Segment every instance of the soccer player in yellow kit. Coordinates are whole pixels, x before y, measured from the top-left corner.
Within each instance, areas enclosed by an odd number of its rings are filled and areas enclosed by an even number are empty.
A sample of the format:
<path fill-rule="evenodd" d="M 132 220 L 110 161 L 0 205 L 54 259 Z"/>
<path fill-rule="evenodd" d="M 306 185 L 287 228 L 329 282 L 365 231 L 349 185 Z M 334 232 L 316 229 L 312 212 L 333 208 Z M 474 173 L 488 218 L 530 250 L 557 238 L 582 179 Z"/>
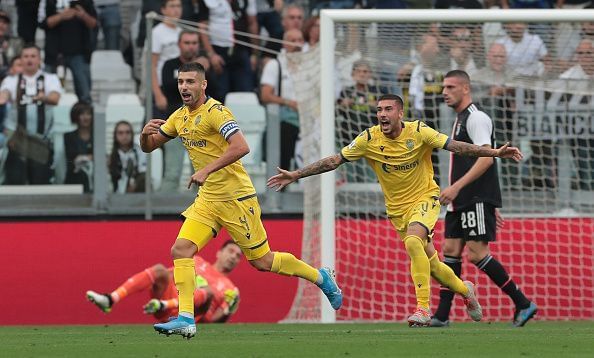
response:
<path fill-rule="evenodd" d="M 260 218 L 261 213 L 255 190 L 248 175 L 239 159 L 249 152 L 249 147 L 232 114 L 225 106 L 204 94 L 207 87 L 204 68 L 199 63 L 185 63 L 178 69 L 178 89 L 184 104 L 166 120 L 153 119 L 144 126 L 140 137 L 141 147 L 147 153 L 161 146 L 169 140 L 179 136 L 187 151 L 195 171 L 189 180 L 188 187 L 195 183 L 200 187 L 198 195 L 193 204 L 182 213 L 185 219 L 171 251 L 174 262 L 174 279 L 179 295 L 179 316 L 167 322 L 154 325 L 155 330 L 166 335 L 177 334 L 189 339 L 195 335 L 193 295 L 195 284 L 194 254 L 201 249 L 224 227 L 240 248 L 252 266 L 261 271 L 270 271 L 284 275 L 301 277 L 319 286 L 335 309 L 341 308 L 342 294 L 335 281 L 333 270 L 326 268 L 316 269 L 288 253 L 270 251 L 266 233 Z"/>
<path fill-rule="evenodd" d="M 410 269 L 417 299 L 417 309 L 408 319 L 409 326 L 428 326 L 432 318 L 429 307 L 430 285 L 430 275 L 442 285 L 463 296 L 469 314 L 474 321 L 479 321 L 482 317 L 482 310 L 475 296 L 473 283 L 461 281 L 448 266 L 440 262 L 437 252 L 431 240 L 434 227 L 440 212 L 439 194 L 440 190 L 434 179 L 434 174 L 431 159 L 431 153 L 434 148 L 442 148 L 461 155 L 512 158 L 519 162 L 523 154 L 516 148 L 505 145 L 498 149 L 492 149 L 449 139 L 446 135 L 436 131 L 420 121 L 403 122 L 403 101 L 398 95 L 388 94 L 378 98 L 377 115 L 379 124 L 364 131 L 338 154 L 324 158 L 297 171 L 287 171 L 279 168 L 279 174 L 269 178 L 267 185 L 278 190 L 301 178 L 334 170 L 344 163 L 365 158 L 378 177 L 383 192 L 388 217 L 400 236 L 411 261 Z"/>

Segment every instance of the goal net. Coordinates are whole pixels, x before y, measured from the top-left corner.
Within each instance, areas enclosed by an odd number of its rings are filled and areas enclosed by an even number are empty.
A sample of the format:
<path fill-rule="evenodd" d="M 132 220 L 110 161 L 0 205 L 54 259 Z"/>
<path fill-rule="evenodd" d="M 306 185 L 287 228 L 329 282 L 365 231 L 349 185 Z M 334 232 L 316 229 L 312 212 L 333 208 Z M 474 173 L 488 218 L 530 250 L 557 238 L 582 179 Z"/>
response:
<path fill-rule="evenodd" d="M 455 113 L 445 105 L 441 94 L 443 75 L 451 69 L 464 69 L 470 74 L 473 84 L 473 100 L 494 119 L 495 137 L 499 144 L 508 141 L 521 148 L 525 155 L 523 162 L 498 161 L 505 223 L 491 249 L 526 295 L 540 307 L 536 319 L 594 319 L 594 278 L 593 263 L 594 241 L 594 81 L 594 24 L 583 21 L 594 18 L 592 11 L 464 11 L 413 10 L 401 11 L 357 11 L 334 10 L 322 12 L 321 46 L 291 58 L 290 73 L 294 76 L 299 105 L 304 163 L 308 163 L 337 152 L 364 129 L 375 124 L 375 104 L 379 95 L 390 92 L 402 95 L 405 101 L 405 115 L 408 120 L 420 119 L 444 133 L 451 134 Z M 334 266 L 344 294 L 344 306 L 334 314 L 314 286 L 301 282 L 286 321 L 403 321 L 415 308 L 414 288 L 409 273 L 409 261 L 400 239 L 386 217 L 383 197 L 375 175 L 362 160 L 343 165 L 336 171 L 304 180 L 304 211 L 303 258 L 310 263 Z M 476 283 L 486 320 L 512 320 L 514 304 L 487 276 L 465 260 L 462 276 Z M 433 155 L 436 178 L 442 188 L 448 185 L 449 152 L 442 151 Z M 467 320 L 461 299 L 455 298 L 451 317 L 454 321 Z M 434 238 L 437 248 L 443 245 L 443 223 L 439 221 Z M 432 308 L 436 309 L 439 296 L 439 283 L 432 281 Z"/>

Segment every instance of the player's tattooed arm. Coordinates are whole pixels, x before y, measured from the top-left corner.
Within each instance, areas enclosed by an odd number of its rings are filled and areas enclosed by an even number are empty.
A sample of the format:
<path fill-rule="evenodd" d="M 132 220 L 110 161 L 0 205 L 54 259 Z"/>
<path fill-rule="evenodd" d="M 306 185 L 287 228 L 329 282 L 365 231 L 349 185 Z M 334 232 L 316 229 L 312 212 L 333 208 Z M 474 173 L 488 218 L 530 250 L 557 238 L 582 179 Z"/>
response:
<path fill-rule="evenodd" d="M 510 146 L 509 142 L 498 148 L 494 149 L 489 146 L 478 146 L 474 144 L 467 143 L 454 140 L 450 140 L 445 149 L 460 155 L 479 157 L 496 157 L 512 159 L 518 162 L 523 159 L 523 155 L 519 148 Z"/>
<path fill-rule="evenodd" d="M 450 140 L 446 148 L 447 150 L 457 154 L 466 156 L 483 157 L 493 157 L 497 156 L 497 151 L 488 146 L 480 146 L 473 144 L 468 143 L 454 140 Z"/>
<path fill-rule="evenodd" d="M 347 161 L 339 154 L 338 154 L 324 158 L 302 168 L 297 170 L 299 178 L 302 178 L 323 173 L 329 171 L 334 170 Z"/>

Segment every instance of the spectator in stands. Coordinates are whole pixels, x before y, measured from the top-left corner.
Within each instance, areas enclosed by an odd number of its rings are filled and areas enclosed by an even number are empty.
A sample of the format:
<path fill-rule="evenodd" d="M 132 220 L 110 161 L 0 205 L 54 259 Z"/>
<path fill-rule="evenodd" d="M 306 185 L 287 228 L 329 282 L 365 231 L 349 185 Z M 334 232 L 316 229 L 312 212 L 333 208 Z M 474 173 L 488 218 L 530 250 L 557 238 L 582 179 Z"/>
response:
<path fill-rule="evenodd" d="M 257 19 L 259 27 L 266 30 L 270 38 L 278 39 L 282 39 L 283 33 L 283 27 L 281 23 L 281 13 L 283 10 L 284 4 L 284 0 L 256 0 L 257 10 Z M 269 54 L 264 54 L 267 56 L 272 56 Z M 265 47 L 269 47 L 270 43 Z"/>
<path fill-rule="evenodd" d="M 404 66 L 397 76 L 400 78 L 410 78 L 409 84 L 404 83 L 403 91 L 405 102 L 409 107 L 410 114 L 409 118 L 414 119 L 420 119 L 424 121 L 433 129 L 439 130 L 439 105 L 443 103 L 442 90 L 442 85 L 444 73 L 439 66 L 440 61 L 439 56 L 441 51 L 437 36 L 430 33 L 426 33 L 419 36 L 416 40 L 416 49 L 418 57 L 418 63 L 413 63 L 412 66 Z M 434 168 L 435 179 L 439 184 L 439 160 L 435 150 L 432 156 L 432 160 Z"/>
<path fill-rule="evenodd" d="M 40 0 L 20 0 L 16 2 L 15 0 L 17 9 L 17 34 L 26 44 L 35 42 L 35 35 L 38 24 L 38 11 Z"/>
<path fill-rule="evenodd" d="M 40 26 L 44 29 L 46 34 L 45 43 L 45 62 L 47 71 L 55 74 L 58 63 L 58 58 L 61 54 L 65 66 L 69 68 L 72 73 L 75 91 L 79 100 L 91 103 L 91 83 L 90 65 L 91 55 L 93 51 L 91 37 L 93 29 L 97 26 L 96 13 L 93 1 L 89 0 L 72 1 L 42 0 L 39 9 Z"/>
<path fill-rule="evenodd" d="M 117 123 L 114 129 L 113 138 L 113 147 L 108 162 L 108 166 L 112 182 L 114 192 L 119 193 L 144 192 L 145 188 L 145 178 L 147 166 L 147 159 L 146 155 L 136 143 L 132 126 L 128 121 L 122 120 Z"/>
<path fill-rule="evenodd" d="M 5 130 L 9 135 L 8 147 L 9 151 L 6 163 L 6 171 L 5 184 L 21 185 L 26 184 L 49 184 L 52 176 L 51 166 L 52 162 L 51 149 L 51 123 L 52 105 L 58 104 L 62 91 L 59 79 L 56 75 L 41 71 L 41 50 L 34 45 L 25 45 L 21 53 L 21 57 L 23 65 L 23 73 L 5 78 L 0 87 L 0 107 L 10 104 L 15 115 L 7 115 L 5 122 Z"/>
<path fill-rule="evenodd" d="M 258 45 L 258 40 L 236 35 L 233 31 L 239 31 L 258 35 L 256 0 L 215 0 L 211 1 L 199 0 L 200 7 L 199 14 L 200 22 L 209 29 L 209 33 L 201 33 L 201 39 L 211 65 L 210 77 L 217 85 L 216 89 L 209 88 L 209 95 L 223 103 L 228 92 L 243 91 L 253 91 L 255 86 L 253 72 L 255 64 L 251 57 L 251 49 L 243 45 L 235 43 L 235 41 L 250 42 Z"/>
<path fill-rule="evenodd" d="M 151 84 L 155 106 L 153 113 L 153 118 L 166 118 L 168 107 L 167 99 L 163 93 L 161 88 L 162 82 L 162 71 L 164 63 L 168 60 L 179 56 L 179 50 L 178 41 L 181 28 L 171 21 L 165 21 L 152 28 L 152 79 Z M 162 0 L 161 12 L 164 16 L 176 19 L 180 19 L 182 9 L 180 0 Z"/>
<path fill-rule="evenodd" d="M 269 106 L 269 113 L 277 113 L 279 117 L 281 130 L 280 167 L 285 168 L 291 168 L 291 161 L 295 155 L 295 147 L 299 134 L 299 116 L 296 98 L 294 90 L 293 80 L 288 70 L 287 57 L 287 53 L 300 52 L 302 47 L 292 45 L 288 43 L 304 43 L 303 36 L 300 29 L 293 29 L 285 32 L 283 40 L 287 42 L 283 44 L 283 48 L 276 59 L 268 61 L 263 70 L 261 80 L 261 102 Z M 269 105 L 275 105 L 272 109 Z"/>
<path fill-rule="evenodd" d="M 507 34 L 504 38 L 498 40 L 495 42 L 505 45 L 507 56 L 507 68 L 513 68 L 515 73 L 522 76 L 539 77 L 543 75 L 545 71 L 545 67 L 544 63 L 548 60 L 548 52 L 545 44 L 541 38 L 537 35 L 529 33 L 525 23 L 510 23 L 505 25 L 505 29 Z"/>
<path fill-rule="evenodd" d="M 362 59 L 354 63 L 352 69 L 352 78 L 355 83 L 353 86 L 343 88 L 337 101 L 340 127 L 340 131 L 338 135 L 341 147 L 348 145 L 354 137 L 368 128 L 377 124 L 376 110 L 377 100 L 384 92 L 378 87 L 372 84 L 373 73 L 370 64 Z M 371 168 L 364 162 L 354 164 L 354 166 L 346 168 L 347 182 L 373 182 L 377 181 L 376 177 Z"/>
<path fill-rule="evenodd" d="M 120 33 L 122 22 L 120 12 L 119 0 L 94 0 L 98 18 L 104 39 L 104 49 L 109 50 L 120 50 Z"/>
<path fill-rule="evenodd" d="M 10 36 L 10 26 L 11 20 L 7 13 L 3 11 L 0 11 L 0 81 L 7 75 L 10 66 L 11 60 L 19 55 L 22 47 L 22 43 L 21 39 Z"/>
<path fill-rule="evenodd" d="M 12 76 L 20 74 L 23 72 L 23 62 L 20 56 L 14 56 L 10 62 L 10 67 L 8 71 L 8 76 Z"/>
<path fill-rule="evenodd" d="M 514 88 L 509 86 L 512 77 L 511 72 L 506 66 L 507 58 L 506 50 L 504 45 L 497 43 L 493 43 L 489 49 L 487 56 L 487 66 L 477 71 L 473 77 L 473 82 L 476 88 L 472 89 L 476 95 L 476 99 L 480 102 L 482 109 L 493 119 L 495 128 L 494 134 L 497 143 L 513 142 L 512 132 L 513 128 Z M 517 177 L 517 165 L 509 162 L 502 162 L 501 167 L 502 173 L 501 177 L 502 181 L 502 187 L 507 188 L 513 186 Z"/>
<path fill-rule="evenodd" d="M 348 145 L 353 138 L 367 128 L 375 125 L 377 121 L 376 116 L 376 109 L 377 99 L 384 93 L 380 88 L 372 84 L 372 70 L 370 64 L 362 59 L 354 63 L 352 69 L 352 78 L 355 83 L 353 86 L 343 88 L 337 101 L 339 114 L 344 118 L 342 129 L 341 137 L 346 139 L 341 143 L 341 147 Z"/>
<path fill-rule="evenodd" d="M 591 40 L 586 39 L 581 41 L 576 51 L 577 63 L 566 71 L 561 74 L 559 78 L 568 82 L 566 88 L 571 91 L 578 91 L 582 93 L 591 93 L 593 87 L 591 82 L 594 78 L 594 46 Z M 594 139 L 586 139 L 578 137 L 578 138 L 572 139 L 570 144 L 573 149 L 577 170 L 577 185 L 573 185 L 581 190 L 594 190 Z M 591 103 L 592 99 L 588 94 L 585 98 Z M 574 95 L 578 96 L 581 94 L 575 93 Z"/>
<path fill-rule="evenodd" d="M 564 71 L 573 65 L 577 61 L 576 50 L 582 40 L 588 40 L 594 44 L 594 22 L 570 23 L 565 22 L 558 24 L 560 28 L 557 33 L 558 36 L 557 51 L 559 59 L 559 68 Z M 572 31 L 576 26 L 580 29 L 577 33 L 570 34 L 562 31 Z M 593 9 L 594 5 L 590 4 L 585 8 Z"/>
<path fill-rule="evenodd" d="M 87 193 L 92 192 L 93 182 L 93 108 L 87 102 L 78 102 L 72 108 L 70 114 L 71 122 L 77 126 L 76 130 L 64 134 L 64 144 L 67 170 L 66 168 L 65 184 L 82 184 L 84 192 Z"/>
<path fill-rule="evenodd" d="M 315 46 L 319 42 L 320 38 L 320 20 L 319 16 L 313 16 L 307 20 L 303 26 L 303 31 L 304 40 L 308 48 Z"/>
<path fill-rule="evenodd" d="M 167 99 L 168 107 L 165 119 L 183 104 L 179 93 L 177 81 L 177 73 L 180 66 L 185 63 L 194 62 L 199 62 L 207 71 L 209 67 L 208 59 L 204 56 L 199 56 L 199 33 L 185 30 L 180 33 L 178 43 L 180 56 L 176 58 L 166 61 L 162 70 L 162 84 L 161 88 L 163 93 Z M 185 154 L 185 150 L 180 140 L 176 139 L 168 142 L 164 145 L 164 175 L 160 190 L 165 193 L 179 190 L 179 179 L 181 174 Z"/>
<path fill-rule="evenodd" d="M 501 0 L 501 7 L 504 9 L 517 9 L 538 8 L 547 9 L 552 7 L 553 1 L 543 0 Z M 565 0 L 555 0 L 555 7 L 561 8 Z"/>
<path fill-rule="evenodd" d="M 450 37 L 452 41 L 450 45 L 450 69 L 453 70 L 459 69 L 465 71 L 470 77 L 478 70 L 472 54 L 472 34 L 469 28 L 463 27 L 457 27 L 453 29 Z"/>
<path fill-rule="evenodd" d="M 161 14 L 162 0 L 142 0 L 142 6 L 140 12 L 140 16 L 141 14 L 138 30 L 138 35 L 136 39 L 136 45 L 139 49 L 143 49 L 145 44 L 146 36 L 146 14 L 152 11 L 156 13 Z M 153 28 L 158 24 L 154 23 Z"/>
<path fill-rule="evenodd" d="M 281 23 L 282 27 L 282 31 L 278 35 L 278 37 L 274 37 L 272 33 L 271 36 L 279 40 L 284 38 L 284 33 L 290 30 L 296 29 L 300 30 L 303 28 L 304 20 L 304 9 L 300 6 L 296 4 L 289 4 L 282 8 Z M 283 46 L 281 43 L 275 42 L 268 42 L 265 47 L 275 52 L 280 52 Z M 264 56 L 269 58 L 275 56 L 269 53 L 264 53 Z M 264 65 L 267 64 L 265 60 Z"/>

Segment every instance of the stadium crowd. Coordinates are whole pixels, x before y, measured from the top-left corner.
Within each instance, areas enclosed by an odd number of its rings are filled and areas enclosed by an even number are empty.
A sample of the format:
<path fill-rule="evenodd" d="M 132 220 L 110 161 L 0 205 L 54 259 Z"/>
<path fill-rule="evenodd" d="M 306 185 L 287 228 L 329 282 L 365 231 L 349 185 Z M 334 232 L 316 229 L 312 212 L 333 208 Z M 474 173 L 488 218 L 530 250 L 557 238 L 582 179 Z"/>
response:
<path fill-rule="evenodd" d="M 519 0 L 406 0 L 386 1 L 378 0 L 306 1 L 274 0 L 165 0 L 125 1 L 103 0 L 31 0 L 1 2 L 0 22 L 0 185 L 57 184 L 80 184 L 85 192 L 93 192 L 93 171 L 100 170 L 110 176 L 111 190 L 120 193 L 144 191 L 147 158 L 135 142 L 140 127 L 124 115 L 108 127 L 107 168 L 93 168 L 93 135 L 93 122 L 96 110 L 105 111 L 106 105 L 100 94 L 109 90 L 97 85 L 102 78 L 92 78 L 93 53 L 106 50 L 119 51 L 135 74 L 135 86 L 141 99 L 150 90 L 153 100 L 153 118 L 166 118 L 182 104 L 177 89 L 177 68 L 184 63 L 197 61 L 207 69 L 208 95 L 224 103 L 229 92 L 255 92 L 270 116 L 277 116 L 281 123 L 280 166 L 289 170 L 299 165 L 299 105 L 287 59 L 292 53 L 313 50 L 319 41 L 319 10 L 326 8 L 366 8 L 389 9 L 424 8 L 454 9 L 551 7 L 564 8 L 593 8 L 588 0 L 529 1 Z M 515 114 L 515 89 L 536 79 L 574 81 L 579 90 L 592 90 L 586 82 L 594 77 L 594 23 L 557 24 L 487 23 L 481 26 L 461 24 L 446 26 L 432 24 L 410 36 L 387 43 L 375 58 L 360 57 L 353 60 L 351 78 L 337 81 L 336 103 L 339 137 L 350 140 L 365 128 L 374 124 L 377 97 L 390 92 L 404 95 L 407 119 L 423 119 L 429 125 L 439 130 L 443 75 L 449 70 L 462 69 L 469 73 L 476 85 L 477 100 L 495 121 L 497 141 L 511 140 Z M 540 172 L 528 176 L 532 182 L 514 183 L 517 165 L 503 164 L 502 186 L 519 184 L 554 189 L 557 185 L 554 138 L 530 140 L 531 155 L 527 170 Z M 575 137 L 571 141 L 576 171 L 573 189 L 590 190 L 594 177 L 594 140 Z M 180 141 L 170 141 L 164 148 L 164 168 L 159 190 L 165 192 L 178 191 L 184 164 L 184 150 Z M 152 68 L 145 70 L 142 58 L 146 36 L 143 15 L 153 10 L 168 18 L 198 22 L 204 31 L 192 32 L 171 19 L 156 23 L 152 30 Z M 350 27 L 344 49 L 354 52 L 365 47 L 365 25 Z M 77 104 L 67 104 L 69 123 L 64 124 L 56 109 L 69 90 L 76 94 Z M 346 181 L 364 181 L 368 175 L 356 167 Z M 405 25 L 382 25 L 377 31 L 406 30 Z M 143 83 L 145 71 L 151 71 L 151 84 Z M 379 60 L 385 55 L 395 60 L 388 65 Z M 129 19 L 136 17 L 138 21 L 127 29 Z M 433 159 L 437 178 L 439 160 Z M 265 35 L 263 39 L 244 34 Z"/>

